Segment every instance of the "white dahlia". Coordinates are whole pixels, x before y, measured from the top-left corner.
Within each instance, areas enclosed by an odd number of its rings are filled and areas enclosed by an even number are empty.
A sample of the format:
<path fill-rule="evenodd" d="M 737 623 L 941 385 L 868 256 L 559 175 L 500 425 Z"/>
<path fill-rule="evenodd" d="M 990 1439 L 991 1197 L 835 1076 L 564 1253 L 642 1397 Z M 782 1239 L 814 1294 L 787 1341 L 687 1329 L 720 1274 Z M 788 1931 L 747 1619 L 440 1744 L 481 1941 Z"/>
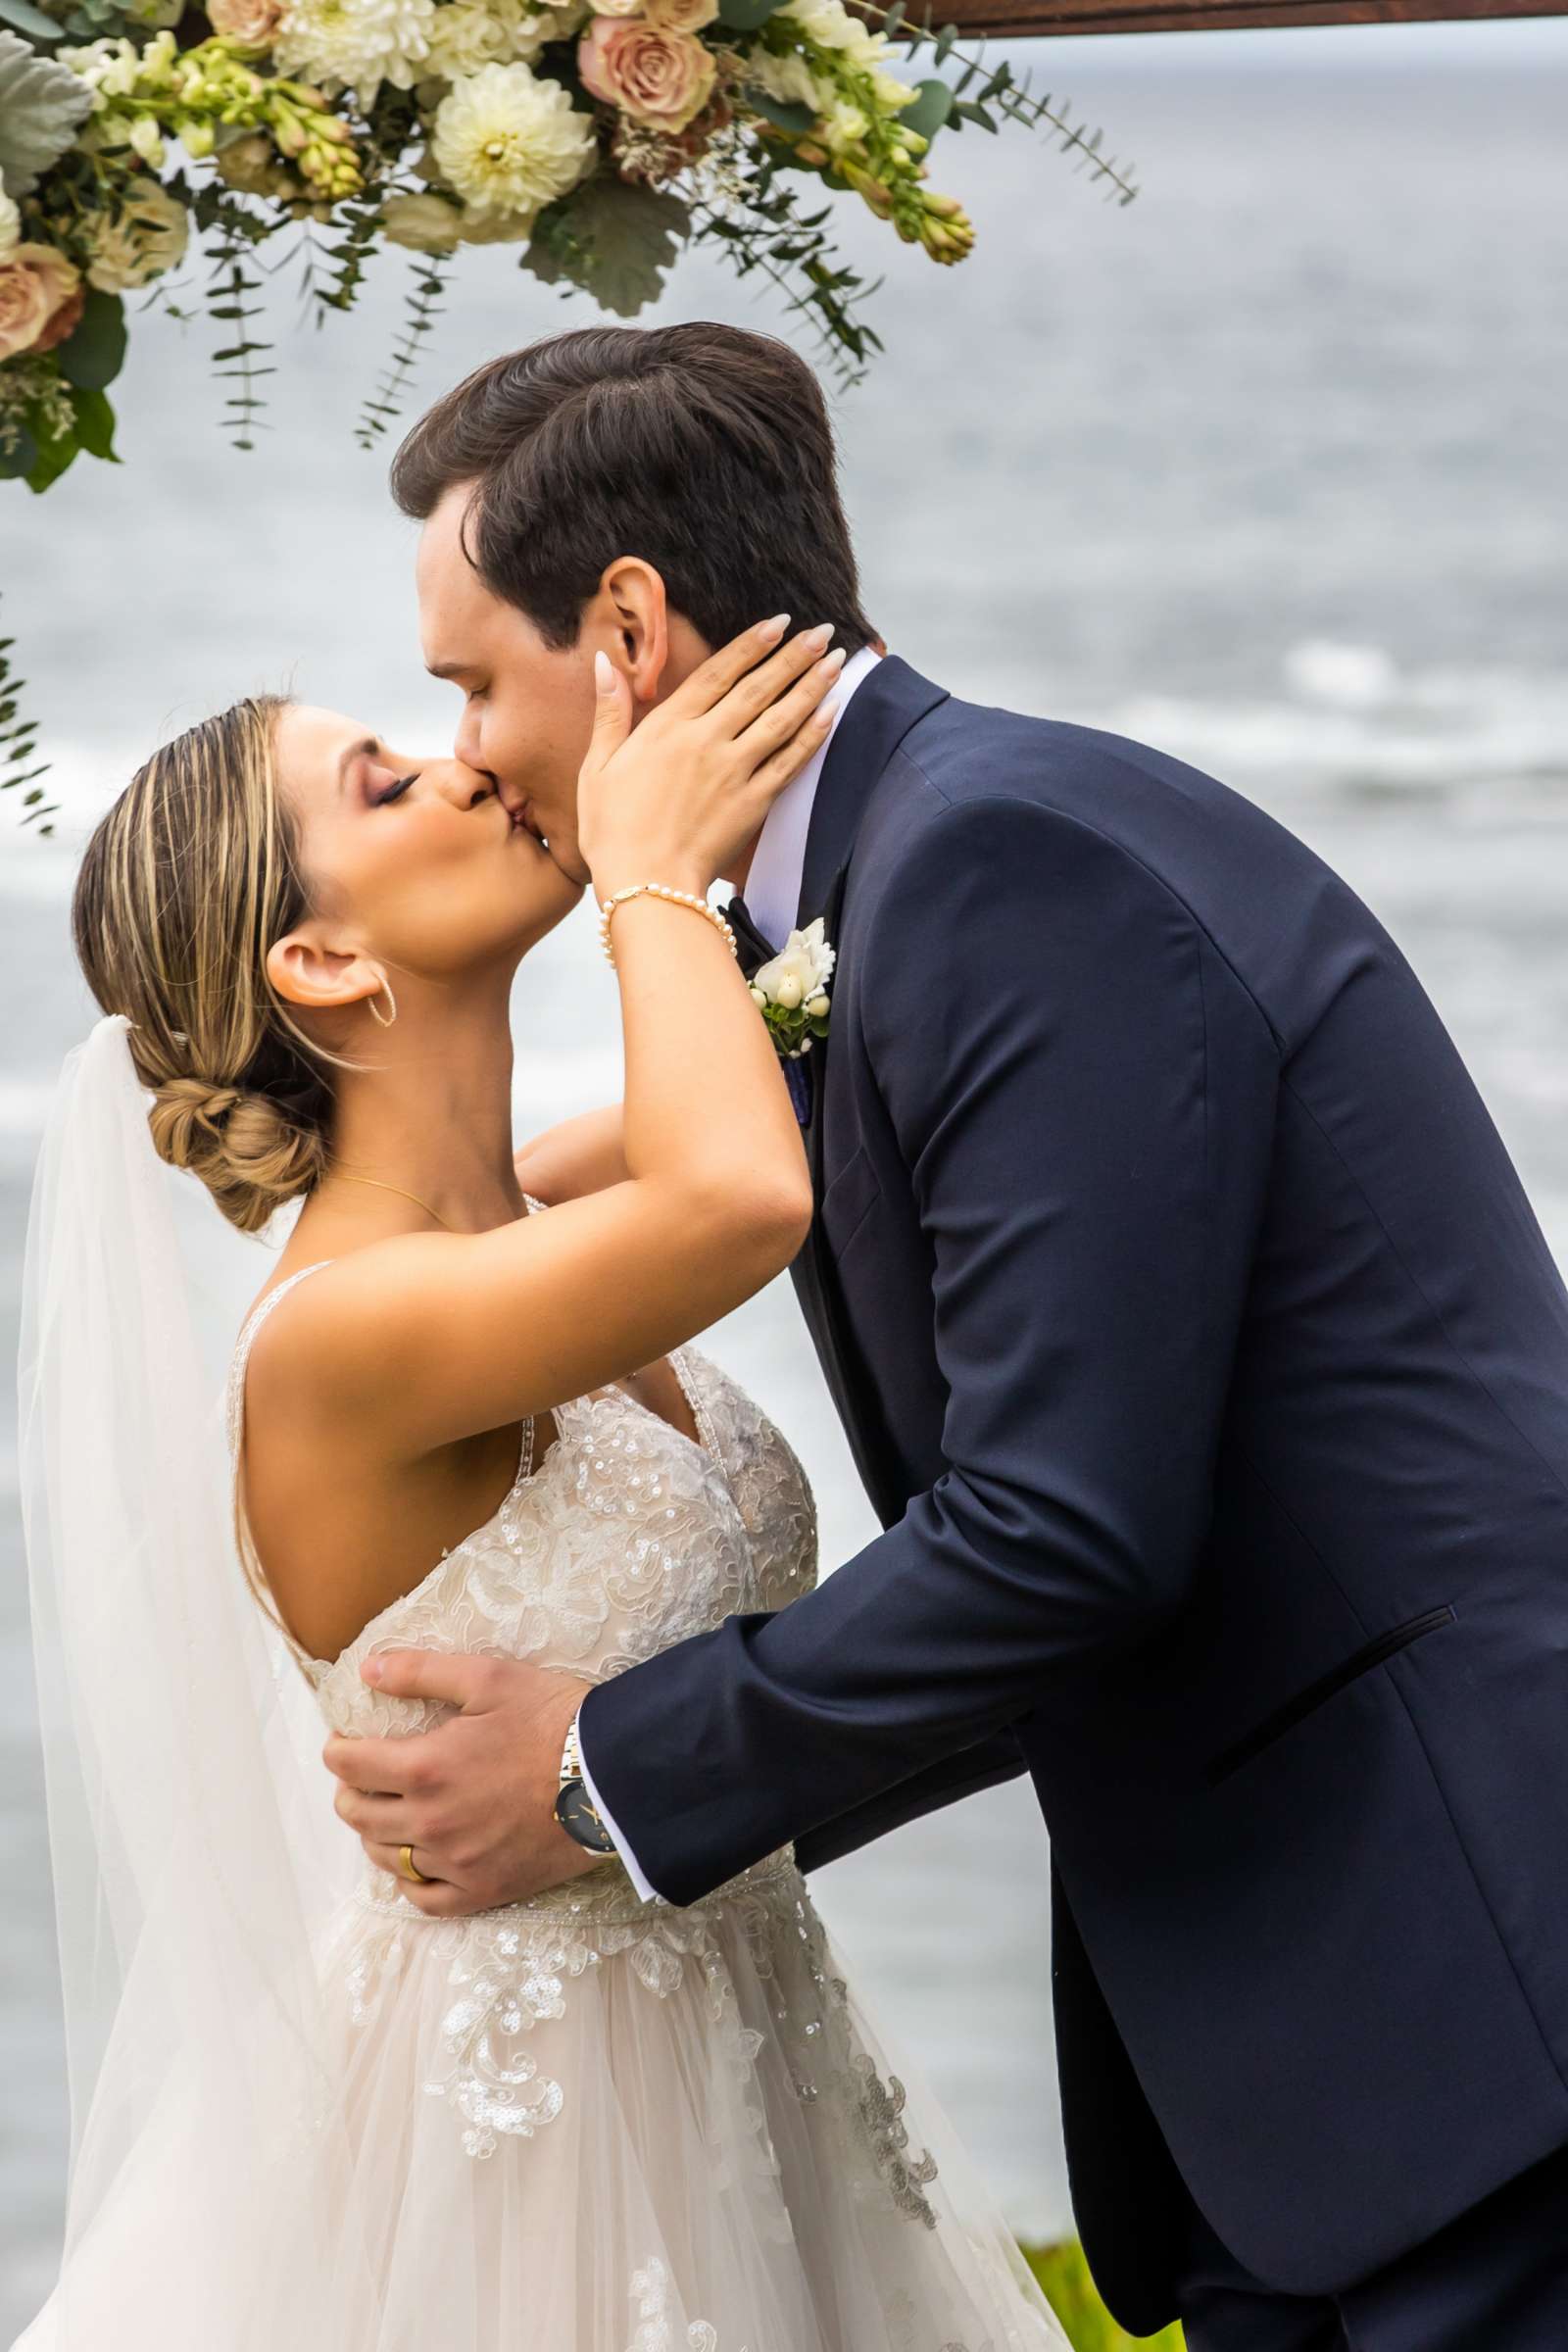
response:
<path fill-rule="evenodd" d="M 430 154 L 441 178 L 461 197 L 476 220 L 505 215 L 524 221 L 577 184 L 593 167 L 598 148 L 591 118 L 575 111 L 562 85 L 536 76 L 526 64 L 491 64 L 455 83 L 435 113 Z"/>
<path fill-rule="evenodd" d="M 550 36 L 550 19 L 515 0 L 444 0 L 435 10 L 426 71 L 431 77 L 454 80 L 476 73 L 488 63 L 533 62 Z"/>
<path fill-rule="evenodd" d="M 272 46 L 273 61 L 290 77 L 351 89 L 362 108 L 370 106 L 383 80 L 405 91 L 423 78 L 436 10 L 435 0 L 288 0 Z"/>
<path fill-rule="evenodd" d="M 0 187 L 0 260 L 7 258 L 20 242 L 21 226 L 20 211 L 15 201 Z"/>

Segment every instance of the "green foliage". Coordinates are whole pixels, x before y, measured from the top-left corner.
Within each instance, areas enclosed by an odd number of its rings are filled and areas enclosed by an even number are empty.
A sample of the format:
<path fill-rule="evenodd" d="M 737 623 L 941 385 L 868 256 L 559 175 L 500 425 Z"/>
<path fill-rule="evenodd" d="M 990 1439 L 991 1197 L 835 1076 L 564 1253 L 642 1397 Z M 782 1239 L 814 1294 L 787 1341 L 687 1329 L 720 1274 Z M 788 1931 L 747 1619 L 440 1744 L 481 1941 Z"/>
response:
<path fill-rule="evenodd" d="M 54 827 L 47 820 L 58 811 L 58 804 L 47 803 L 38 779 L 48 772 L 47 763 L 36 762 L 36 723 L 20 716 L 20 698 L 26 681 L 14 677 L 11 656 L 15 640 L 0 637 L 0 791 L 21 791 L 24 811 L 23 824 L 35 823 L 40 837 L 51 837 Z"/>
<path fill-rule="evenodd" d="M 1096 2290 L 1080 2246 L 1071 2241 L 1054 2246 L 1023 2248 L 1028 2263 L 1077 2352 L 1183 2352 L 1183 2329 L 1174 2325 L 1153 2337 L 1133 2338 L 1120 2328 L 1105 2310 Z"/>
<path fill-rule="evenodd" d="M 92 93 L 81 78 L 54 60 L 42 56 L 14 30 L 0 27 L 0 179 L 13 199 L 32 192 L 40 175 L 70 150 L 79 125 L 92 111 Z M 51 37 L 61 29 L 47 19 Z"/>
<path fill-rule="evenodd" d="M 33 5 L 31 0 L 0 0 L 0 21 L 15 27 L 34 42 L 52 43 L 61 37 L 62 26 L 41 9 Z"/>
<path fill-rule="evenodd" d="M 881 280 L 868 282 L 849 266 L 836 262 L 824 225 L 831 218 L 831 205 L 804 215 L 793 184 L 780 178 L 777 164 L 764 147 L 749 153 L 739 174 L 739 197 L 721 212 L 702 203 L 693 208 L 693 239 L 719 246 L 741 278 L 760 271 L 784 295 L 787 307 L 814 329 L 821 357 L 846 390 L 862 380 L 871 357 L 884 348 L 878 335 L 857 313 L 876 292 Z"/>
<path fill-rule="evenodd" d="M 520 264 L 547 284 L 562 284 L 587 292 L 602 308 L 622 318 L 634 318 L 662 291 L 663 278 L 692 231 L 692 210 L 677 197 L 613 179 L 591 180 L 541 215 L 533 239 L 520 258 Z"/>
<path fill-rule="evenodd" d="M 967 122 L 993 132 L 999 128 L 999 117 L 1055 141 L 1094 181 L 1106 181 L 1106 194 L 1125 206 L 1139 193 L 1131 170 L 1101 153 L 1103 131 L 1073 122 L 1067 103 L 1056 104 L 1051 92 L 1035 96 L 1030 75 L 1017 76 L 1006 62 L 988 67 L 983 42 L 970 51 L 958 49 L 959 29 L 954 24 L 937 24 L 929 1 L 918 15 L 909 14 L 905 0 L 893 0 L 886 7 L 877 0 L 856 0 L 863 15 L 907 42 L 911 56 L 928 46 L 938 67 L 953 59 L 961 71 L 950 87 L 952 104 L 945 122 L 956 132 Z"/>
<path fill-rule="evenodd" d="M 127 336 L 122 301 L 117 296 L 89 288 L 81 320 L 59 352 L 59 367 L 67 381 L 85 392 L 102 393 L 121 371 L 125 355 Z"/>
<path fill-rule="evenodd" d="M 757 31 L 782 5 L 784 0 L 719 0 L 719 20 L 726 27 L 743 32 Z"/>
<path fill-rule="evenodd" d="M 218 380 L 234 382 L 239 389 L 224 400 L 220 422 L 236 451 L 251 452 L 256 446 L 253 435 L 262 428 L 259 412 L 266 403 L 255 387 L 259 377 L 276 372 L 271 367 L 257 367 L 257 358 L 272 347 L 250 336 L 248 322 L 260 315 L 261 305 L 248 302 L 247 297 L 261 291 L 261 281 L 246 270 L 248 222 L 238 214 L 223 220 L 217 248 L 215 271 L 207 289 L 208 316 L 233 333 L 233 340 L 212 354 Z"/>
<path fill-rule="evenodd" d="M 918 85 L 915 103 L 901 113 L 899 120 L 905 128 L 913 130 L 929 142 L 950 119 L 955 104 L 954 93 L 946 80 L 939 76 L 923 79 Z"/>
<path fill-rule="evenodd" d="M 362 449 L 370 451 L 401 414 L 400 402 L 414 380 L 421 341 L 432 329 L 443 309 L 439 298 L 445 290 L 445 274 L 451 257 L 410 254 L 414 282 L 405 300 L 405 323 L 379 384 L 364 404 L 356 436 Z"/>

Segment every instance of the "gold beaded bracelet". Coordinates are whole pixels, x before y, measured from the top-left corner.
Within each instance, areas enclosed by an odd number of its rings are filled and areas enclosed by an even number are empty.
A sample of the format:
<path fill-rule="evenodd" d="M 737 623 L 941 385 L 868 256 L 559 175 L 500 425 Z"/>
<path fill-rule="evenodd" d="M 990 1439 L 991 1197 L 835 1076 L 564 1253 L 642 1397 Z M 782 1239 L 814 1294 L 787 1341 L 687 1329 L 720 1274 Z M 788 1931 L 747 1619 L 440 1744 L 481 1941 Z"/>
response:
<path fill-rule="evenodd" d="M 641 896 L 651 896 L 698 912 L 717 929 L 728 946 L 732 956 L 738 957 L 738 947 L 734 931 L 723 915 L 704 899 L 666 886 L 646 882 L 623 889 L 602 903 L 599 914 L 600 940 L 606 959 L 613 969 L 615 960 L 611 939 L 611 922 L 616 907 Z"/>

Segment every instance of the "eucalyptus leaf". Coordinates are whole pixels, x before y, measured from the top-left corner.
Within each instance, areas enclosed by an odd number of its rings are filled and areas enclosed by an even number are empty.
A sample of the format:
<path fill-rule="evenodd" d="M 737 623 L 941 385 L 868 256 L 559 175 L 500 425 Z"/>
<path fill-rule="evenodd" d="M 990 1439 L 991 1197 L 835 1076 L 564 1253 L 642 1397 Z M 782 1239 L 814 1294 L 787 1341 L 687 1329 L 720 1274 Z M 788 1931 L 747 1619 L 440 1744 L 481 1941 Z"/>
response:
<path fill-rule="evenodd" d="M 664 276 L 690 232 L 690 209 L 673 196 L 613 179 L 592 181 L 542 217 L 532 240 L 520 258 L 521 264 L 547 284 L 570 283 L 588 293 L 603 308 L 620 318 L 633 318 L 662 292 Z"/>
<path fill-rule="evenodd" d="M 43 56 L 12 30 L 0 26 L 0 183 L 13 198 L 31 193 L 41 174 L 72 147 L 77 127 L 93 110 L 93 95 L 86 83 L 67 68 Z"/>
<path fill-rule="evenodd" d="M 769 93 L 755 86 L 748 86 L 742 93 L 746 104 L 751 110 L 780 129 L 795 135 L 808 135 L 815 126 L 817 118 L 810 107 L 803 103 L 778 100 Z"/>
<path fill-rule="evenodd" d="M 59 350 L 58 365 L 68 382 L 83 391 L 100 392 L 119 374 L 124 359 L 127 335 L 122 301 L 118 297 L 93 289 L 88 292 L 81 320 Z"/>
<path fill-rule="evenodd" d="M 901 111 L 898 120 L 901 126 L 913 130 L 930 141 L 949 120 L 954 104 L 953 92 L 949 84 L 941 77 L 930 77 L 918 83 L 916 102 Z"/>
<path fill-rule="evenodd" d="M 719 21 L 728 28 L 740 31 L 753 31 L 759 29 L 783 4 L 783 0 L 719 0 Z"/>
<path fill-rule="evenodd" d="M 28 36 L 30 41 L 52 43 L 61 39 L 64 28 L 60 23 L 32 4 L 32 0 L 0 0 L 0 21 L 14 26 Z"/>

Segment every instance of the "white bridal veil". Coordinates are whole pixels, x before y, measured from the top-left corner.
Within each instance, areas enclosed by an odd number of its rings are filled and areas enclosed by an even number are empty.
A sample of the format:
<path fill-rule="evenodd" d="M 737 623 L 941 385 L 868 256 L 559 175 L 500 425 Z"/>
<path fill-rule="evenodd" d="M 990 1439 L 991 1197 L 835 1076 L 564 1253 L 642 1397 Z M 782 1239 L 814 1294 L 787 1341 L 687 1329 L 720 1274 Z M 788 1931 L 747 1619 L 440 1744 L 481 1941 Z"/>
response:
<path fill-rule="evenodd" d="M 20 1371 L 20 1461 L 73 2101 L 68 2234 L 60 2288 L 21 2342 L 30 2352 L 101 2352 L 106 2343 L 170 2352 L 277 2352 L 349 2340 L 368 2299 L 352 2175 L 333 2105 L 315 1947 L 352 1878 L 358 1851 L 332 1813 L 313 1698 L 248 1591 L 234 1549 L 220 1396 L 204 1361 L 166 1170 L 154 1151 L 122 1016 L 106 1017 L 67 1057 L 36 1171 L 25 1254 Z M 272 2276 L 237 2309 L 223 2243 L 237 2223 L 277 2249 Z M 168 2212 L 162 2192 L 177 2172 L 182 2207 Z M 194 2134 L 207 2160 L 187 2161 Z"/>

